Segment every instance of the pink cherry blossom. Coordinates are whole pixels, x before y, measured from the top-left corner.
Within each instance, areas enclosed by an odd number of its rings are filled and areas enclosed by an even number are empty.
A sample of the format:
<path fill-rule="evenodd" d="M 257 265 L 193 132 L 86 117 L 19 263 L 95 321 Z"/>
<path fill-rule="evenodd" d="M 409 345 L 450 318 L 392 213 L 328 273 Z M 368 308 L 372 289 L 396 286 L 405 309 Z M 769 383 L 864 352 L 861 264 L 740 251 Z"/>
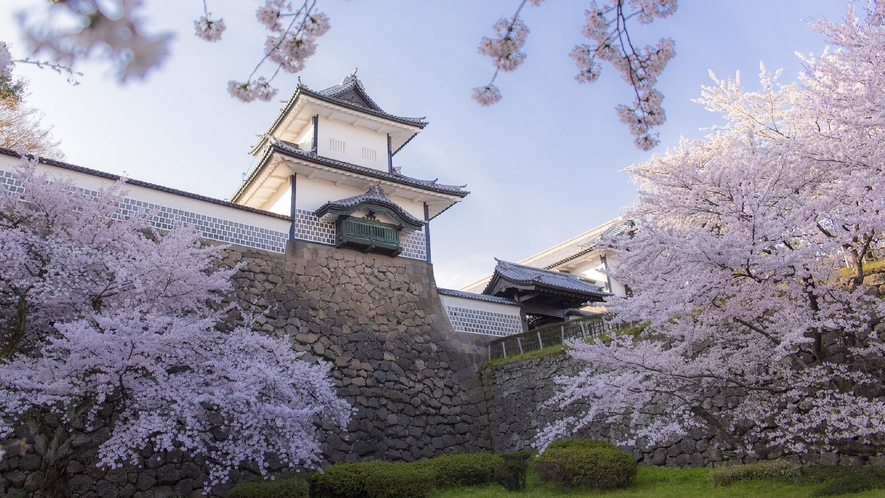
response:
<path fill-rule="evenodd" d="M 204 41 L 213 42 L 219 41 L 223 32 L 225 31 L 226 27 L 223 19 L 211 20 L 208 13 L 194 22 L 196 36 Z"/>

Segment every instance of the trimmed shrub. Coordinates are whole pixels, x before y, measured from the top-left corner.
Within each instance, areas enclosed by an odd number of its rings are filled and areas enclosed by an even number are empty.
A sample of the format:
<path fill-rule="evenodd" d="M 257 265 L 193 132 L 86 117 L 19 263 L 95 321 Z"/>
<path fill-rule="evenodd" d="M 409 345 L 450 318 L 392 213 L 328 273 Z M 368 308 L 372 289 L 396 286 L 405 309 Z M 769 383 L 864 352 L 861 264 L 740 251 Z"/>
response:
<path fill-rule="evenodd" d="M 797 473 L 802 465 L 782 460 L 772 460 L 768 461 L 761 461 L 749 464 L 721 467 L 712 470 L 709 475 L 709 479 L 713 487 L 717 487 L 724 486 L 736 481 L 749 479 L 768 478 L 783 478 L 797 475 Z"/>
<path fill-rule="evenodd" d="M 852 493 L 858 493 L 869 490 L 882 488 L 884 483 L 880 480 L 872 479 L 857 479 L 849 477 L 842 477 L 828 482 L 822 487 L 811 494 L 812 497 L 827 496 L 837 496 Z"/>
<path fill-rule="evenodd" d="M 615 445 L 606 441 L 589 439 L 578 439 L 565 438 L 556 441 L 547 446 L 547 450 L 552 449 L 580 448 L 589 449 L 608 449 L 621 451 Z"/>
<path fill-rule="evenodd" d="M 856 467 L 842 466 L 838 467 L 815 465 L 809 465 L 801 469 L 801 480 L 807 482 L 824 482 L 823 486 L 815 491 L 811 496 L 834 496 L 861 492 L 874 489 L 885 489 L 885 469 L 876 467 Z"/>
<path fill-rule="evenodd" d="M 496 468 L 503 463 L 503 459 L 499 456 L 488 453 L 463 453 L 465 454 L 444 455 L 417 464 L 418 466 L 430 469 L 435 474 L 436 486 L 441 488 L 461 486 L 471 486 L 493 482 Z"/>
<path fill-rule="evenodd" d="M 633 457 L 618 449 L 603 447 L 592 448 L 578 444 L 564 447 L 550 447 L 532 462 L 532 470 L 544 481 L 551 482 L 558 487 L 565 490 L 576 488 L 592 488 L 609 490 L 628 486 L 636 477 L 637 465 Z"/>
<path fill-rule="evenodd" d="M 386 469 L 394 465 L 388 462 L 380 461 L 337 464 L 333 464 L 324 468 L 322 473 L 318 472 L 308 475 L 311 489 L 311 496 L 315 498 L 363 498 L 367 497 L 366 482 L 368 476 Z"/>
<path fill-rule="evenodd" d="M 309 485 L 307 481 L 301 478 L 295 477 L 285 477 L 270 481 L 256 480 L 240 483 L 232 487 L 226 496 L 229 498 L 309 498 Z"/>
<path fill-rule="evenodd" d="M 434 481 L 434 474 L 431 469 L 404 463 L 397 463 L 375 470 L 366 477 L 365 484 L 366 498 L 426 498 L 432 489 Z"/>
<path fill-rule="evenodd" d="M 503 486 L 509 491 L 520 491 L 525 489 L 526 485 L 526 475 L 530 459 L 533 454 L 531 451 L 522 451 L 501 455 L 502 462 L 495 468 L 494 475 L 494 480 Z"/>

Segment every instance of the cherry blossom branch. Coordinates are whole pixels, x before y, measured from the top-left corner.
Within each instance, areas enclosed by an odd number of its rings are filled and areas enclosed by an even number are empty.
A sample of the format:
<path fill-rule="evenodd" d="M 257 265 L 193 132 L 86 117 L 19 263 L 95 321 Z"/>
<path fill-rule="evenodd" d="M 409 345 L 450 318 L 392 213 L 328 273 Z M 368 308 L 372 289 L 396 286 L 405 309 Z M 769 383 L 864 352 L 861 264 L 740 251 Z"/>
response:
<path fill-rule="evenodd" d="M 50 69 L 61 75 L 65 76 L 67 82 L 75 86 L 79 84 L 77 78 L 83 76 L 82 72 L 74 71 L 71 66 L 59 63 L 52 63 L 47 61 L 33 60 L 29 58 L 11 60 L 11 64 L 31 64 L 41 69 Z"/>
<path fill-rule="evenodd" d="M 502 18 L 492 27 L 496 33 L 496 38 L 492 39 L 483 36 L 479 48 L 479 53 L 492 58 L 496 69 L 490 81 L 487 85 L 473 89 L 472 98 L 482 106 L 489 106 L 501 100 L 501 92 L 494 83 L 500 71 L 508 72 L 515 71 L 524 61 L 527 55 L 521 50 L 525 43 L 529 30 L 519 16 L 526 3 L 537 6 L 544 0 L 522 0 L 513 16 L 509 19 Z"/>
<path fill-rule="evenodd" d="M 315 12 L 316 0 L 305 0 L 302 6 L 296 11 L 292 12 L 291 2 L 286 4 L 286 0 L 267 0 L 266 6 L 258 10 L 257 18 L 271 33 L 281 33 L 268 38 L 265 44 L 264 55 L 248 78 L 246 82 L 229 81 L 228 86 L 229 93 L 240 101 L 247 102 L 258 100 L 270 100 L 278 90 L 269 84 L 281 70 L 288 73 L 296 73 L 303 69 L 305 60 L 316 52 L 316 39 L 326 33 L 330 27 L 328 17 L 321 12 Z M 252 79 L 261 66 L 268 60 L 277 64 L 277 68 L 268 80 L 264 76 Z M 285 30 L 281 26 L 280 19 L 286 17 L 292 18 Z M 286 14 L 285 9 L 290 9 Z"/>
<path fill-rule="evenodd" d="M 632 106 L 618 105 L 616 110 L 621 121 L 627 125 L 637 147 L 643 150 L 650 150 L 659 144 L 658 133 L 652 134 L 651 129 L 664 123 L 666 118 L 661 103 L 664 96 L 654 88 L 658 77 L 668 62 L 675 54 L 673 40 L 661 39 L 655 47 L 636 48 L 630 39 L 627 22 L 636 17 L 641 24 L 649 24 L 655 19 L 672 15 L 676 9 L 676 0 L 609 0 L 612 5 L 601 8 L 593 0 L 590 10 L 586 11 L 586 23 L 582 33 L 594 42 L 590 45 L 577 45 L 570 54 L 580 71 L 575 80 L 587 84 L 599 78 L 600 70 L 599 59 L 610 63 L 633 90 L 635 97 Z M 487 86 L 473 88 L 473 99 L 483 106 L 491 105 L 501 100 L 501 92 L 494 83 L 499 73 L 513 71 L 524 62 L 526 55 L 522 50 L 529 30 L 519 16 L 526 2 L 537 6 L 544 0 L 523 0 L 512 18 L 499 20 L 494 26 L 496 37 L 492 39 L 483 36 L 479 49 L 480 53 L 493 59 L 496 70 Z M 636 10 L 629 13 L 624 10 L 627 3 Z"/>

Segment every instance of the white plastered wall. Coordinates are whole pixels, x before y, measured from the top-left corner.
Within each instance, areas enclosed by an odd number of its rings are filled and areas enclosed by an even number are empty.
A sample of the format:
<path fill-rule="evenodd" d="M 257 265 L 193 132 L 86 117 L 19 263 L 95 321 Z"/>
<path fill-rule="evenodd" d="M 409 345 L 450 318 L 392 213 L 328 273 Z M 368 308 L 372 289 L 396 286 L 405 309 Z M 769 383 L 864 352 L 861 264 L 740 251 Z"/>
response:
<path fill-rule="evenodd" d="M 417 202 L 407 199 L 395 196 L 388 196 L 391 200 L 401 207 L 411 215 L 420 220 L 424 220 L 424 206 L 422 202 Z"/>
<path fill-rule="evenodd" d="M 514 305 L 508 305 L 458 297 L 454 296 L 450 296 L 439 294 L 444 306 L 451 306 L 471 309 L 514 316 L 521 317 L 521 307 Z"/>
<path fill-rule="evenodd" d="M 608 281 L 608 277 L 605 273 L 605 263 L 601 260 L 602 256 L 606 256 L 610 265 L 612 255 L 599 252 L 594 252 L 571 263 L 570 262 L 569 271 L 571 273 L 596 282 L 596 284 L 604 287 Z M 615 280 L 611 279 L 611 291 L 614 295 L 621 296 L 625 296 L 625 289 L 623 285 Z"/>
<path fill-rule="evenodd" d="M 321 156 L 388 172 L 387 141 L 387 135 L 375 132 L 371 130 L 320 116 L 318 124 L 318 138 L 317 153 Z M 344 152 L 332 150 L 332 140 L 343 142 L 344 146 Z M 363 148 L 374 151 L 374 160 L 363 157 Z"/>
<path fill-rule="evenodd" d="M 290 225 L 290 221 L 196 199 L 176 194 L 133 185 L 124 185 L 124 189 L 129 191 L 125 197 L 150 203 L 205 215 L 247 225 L 288 233 Z M 44 164 L 38 164 L 37 171 L 41 173 L 45 172 L 57 178 L 69 177 L 74 179 L 75 184 L 83 189 L 95 190 L 115 184 L 112 180 L 88 174 Z M 20 159 L 9 156 L 0 155 L 0 169 L 13 172 L 20 163 Z"/>
<path fill-rule="evenodd" d="M 291 184 L 285 188 L 280 189 L 269 201 L 270 206 L 267 210 L 271 212 L 287 216 L 291 216 Z"/>
<path fill-rule="evenodd" d="M 302 210 L 314 212 L 327 202 L 334 201 L 363 194 L 366 192 L 357 188 L 345 185 L 336 185 L 332 182 L 315 178 L 311 179 L 305 176 L 299 175 L 296 178 L 296 208 Z"/>
<path fill-rule="evenodd" d="M 446 295 L 441 294 L 440 298 L 449 319 L 455 331 L 465 333 L 479 334 L 493 336 L 506 336 L 523 332 L 523 325 L 520 307 Z"/>
<path fill-rule="evenodd" d="M 304 129 L 299 137 L 295 141 L 299 146 L 302 150 L 306 150 L 308 151 L 312 150 L 313 144 L 313 140 L 314 128 L 311 121 Z"/>

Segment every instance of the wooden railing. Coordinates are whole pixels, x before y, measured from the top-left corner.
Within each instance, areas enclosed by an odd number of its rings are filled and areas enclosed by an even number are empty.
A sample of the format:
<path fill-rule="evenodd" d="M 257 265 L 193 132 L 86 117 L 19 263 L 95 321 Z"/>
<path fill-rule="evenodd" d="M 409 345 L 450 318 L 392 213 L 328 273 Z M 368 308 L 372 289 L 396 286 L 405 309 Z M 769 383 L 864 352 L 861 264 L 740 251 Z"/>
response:
<path fill-rule="evenodd" d="M 365 248 L 369 251 L 380 249 L 386 252 L 392 252 L 399 253 L 400 249 L 399 233 L 394 227 L 380 222 L 355 218 L 347 218 L 338 223 L 337 246 L 348 245 Z"/>
<path fill-rule="evenodd" d="M 566 341 L 572 339 L 583 339 L 615 334 L 627 326 L 623 325 L 612 325 L 612 316 L 607 314 L 600 314 L 592 316 L 543 326 L 526 332 L 492 340 L 489 344 L 489 360 L 506 357 L 542 349 L 550 346 L 562 344 Z"/>

